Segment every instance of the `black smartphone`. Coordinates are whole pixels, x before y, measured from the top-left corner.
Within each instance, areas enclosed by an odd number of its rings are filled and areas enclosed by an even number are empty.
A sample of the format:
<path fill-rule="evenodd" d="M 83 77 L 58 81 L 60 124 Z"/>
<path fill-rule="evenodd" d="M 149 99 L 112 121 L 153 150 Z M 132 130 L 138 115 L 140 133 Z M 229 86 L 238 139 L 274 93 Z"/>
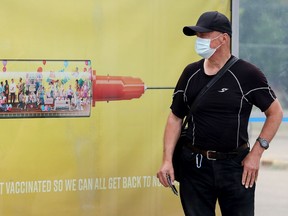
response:
<path fill-rule="evenodd" d="M 174 194 L 178 196 L 178 192 L 176 188 L 172 183 L 170 175 L 166 175 L 169 186 L 172 190 Z"/>

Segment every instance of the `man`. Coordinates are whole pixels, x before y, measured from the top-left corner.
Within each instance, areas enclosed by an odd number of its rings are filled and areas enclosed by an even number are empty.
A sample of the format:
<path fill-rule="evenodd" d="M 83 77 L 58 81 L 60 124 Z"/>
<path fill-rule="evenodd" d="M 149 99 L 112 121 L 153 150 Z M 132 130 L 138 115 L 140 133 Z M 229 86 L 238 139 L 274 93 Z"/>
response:
<path fill-rule="evenodd" d="M 2 94 L 3 91 L 4 93 L 4 85 L 2 80 L 0 83 L 0 97 Z"/>
<path fill-rule="evenodd" d="M 19 99 L 21 92 L 22 94 L 22 98 L 24 94 L 24 88 L 25 86 L 23 82 L 22 83 L 22 79 L 20 76 L 19 83 L 17 84 L 18 92 L 18 98 L 19 104 L 21 100 L 20 101 L 20 97 Z"/>
<path fill-rule="evenodd" d="M 196 107 L 188 124 L 188 130 L 191 141 L 182 150 L 182 175 L 180 181 L 180 194 L 182 206 L 186 216 L 210 216 L 215 215 L 215 206 L 218 199 L 222 216 L 254 216 L 255 183 L 257 179 L 261 156 L 276 133 L 282 120 L 283 112 L 280 104 L 262 72 L 255 66 L 243 60 L 239 59 L 206 93 Z M 171 107 L 164 134 L 164 142 L 163 161 L 157 176 L 162 184 L 166 187 L 168 186 L 167 176 L 171 177 L 172 183 L 174 179 L 174 172 L 172 164 L 172 157 L 175 145 L 179 137 L 183 118 L 188 115 L 190 107 L 196 96 L 227 62 L 231 57 L 230 47 L 232 32 L 230 23 L 227 17 L 216 11 L 203 13 L 199 18 L 196 25 L 183 27 L 184 34 L 188 36 L 196 35 L 195 51 L 204 58 L 187 66 L 184 70 L 176 86 Z M 253 104 L 266 114 L 266 120 L 260 133 L 251 150 L 249 143 L 247 129 L 250 114 Z"/>
<path fill-rule="evenodd" d="M 14 80 L 12 77 L 10 87 L 10 98 L 11 96 L 10 100 L 11 104 L 14 104 L 15 103 L 16 93 L 16 83 L 15 85 Z"/>

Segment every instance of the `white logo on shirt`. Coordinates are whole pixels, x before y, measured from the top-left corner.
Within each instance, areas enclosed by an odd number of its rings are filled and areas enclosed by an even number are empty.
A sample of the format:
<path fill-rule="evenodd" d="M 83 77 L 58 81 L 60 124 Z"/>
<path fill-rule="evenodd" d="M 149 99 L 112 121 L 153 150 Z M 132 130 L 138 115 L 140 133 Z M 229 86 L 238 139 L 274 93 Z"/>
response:
<path fill-rule="evenodd" d="M 229 90 L 228 88 L 222 88 L 222 89 L 217 92 L 223 93 Z"/>

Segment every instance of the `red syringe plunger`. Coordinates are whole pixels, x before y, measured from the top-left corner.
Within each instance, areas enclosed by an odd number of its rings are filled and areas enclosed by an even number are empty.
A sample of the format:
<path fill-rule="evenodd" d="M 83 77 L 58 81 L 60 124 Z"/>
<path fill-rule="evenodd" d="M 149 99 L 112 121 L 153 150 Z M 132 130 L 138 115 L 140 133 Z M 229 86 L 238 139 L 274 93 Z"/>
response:
<path fill-rule="evenodd" d="M 140 78 L 129 77 L 125 76 L 95 76 L 94 74 L 93 83 L 93 101 L 92 105 L 95 106 L 95 102 L 98 101 L 103 101 L 126 100 L 130 100 L 134 98 L 139 98 L 143 94 L 145 90 L 145 86 L 143 82 Z"/>

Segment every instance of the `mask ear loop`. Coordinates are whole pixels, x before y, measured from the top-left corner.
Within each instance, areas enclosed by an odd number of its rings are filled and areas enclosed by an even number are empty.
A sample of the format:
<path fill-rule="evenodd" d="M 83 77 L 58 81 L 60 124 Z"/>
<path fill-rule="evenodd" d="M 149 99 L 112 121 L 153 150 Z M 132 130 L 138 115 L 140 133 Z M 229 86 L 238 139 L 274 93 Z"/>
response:
<path fill-rule="evenodd" d="M 210 39 L 210 49 L 211 47 L 211 41 L 212 41 L 218 38 L 219 37 L 224 35 L 224 33 L 221 34 L 212 39 Z M 211 48 L 214 49 L 215 49 L 215 51 L 221 46 L 224 44 L 223 42 L 215 48 Z"/>
<path fill-rule="evenodd" d="M 215 40 L 221 36 L 225 35 L 223 34 L 225 33 L 221 34 L 217 36 L 214 38 L 210 39 L 210 47 L 211 49 L 215 49 L 215 51 L 221 46 L 225 43 L 222 43 L 218 46 L 215 48 L 211 48 L 211 41 Z"/>
<path fill-rule="evenodd" d="M 220 45 L 215 48 L 216 51 L 220 46 L 224 45 L 223 44 L 222 42 Z"/>
<path fill-rule="evenodd" d="M 224 33 L 220 34 L 214 38 L 213 38 L 209 40 L 212 41 L 218 38 L 219 37 L 224 35 Z"/>

